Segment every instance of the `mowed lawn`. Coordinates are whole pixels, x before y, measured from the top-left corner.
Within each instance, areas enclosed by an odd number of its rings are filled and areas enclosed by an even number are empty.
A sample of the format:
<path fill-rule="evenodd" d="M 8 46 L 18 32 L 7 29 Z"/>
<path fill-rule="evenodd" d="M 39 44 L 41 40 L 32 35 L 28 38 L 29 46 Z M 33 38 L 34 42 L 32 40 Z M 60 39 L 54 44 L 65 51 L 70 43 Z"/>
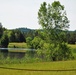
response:
<path fill-rule="evenodd" d="M 15 43 L 9 43 L 8 48 L 15 48 L 13 47 L 18 48 L 27 48 L 27 44 L 23 42 L 24 43 L 17 43 L 13 42 Z"/>
<path fill-rule="evenodd" d="M 46 62 L 32 63 L 18 64 L 7 64 L 3 65 L 5 64 L 1 65 L 0 63 L 0 67 L 6 67 L 11 68 L 24 69 L 31 69 L 35 70 L 33 69 L 38 70 L 69 70 L 73 69 L 71 70 L 76 69 L 76 60 L 72 60 L 74 61 L 65 61 L 51 62 Z M 76 75 L 76 70 L 74 71 L 30 71 L 22 70 L 8 69 L 4 69 L 0 68 L 0 75 Z"/>

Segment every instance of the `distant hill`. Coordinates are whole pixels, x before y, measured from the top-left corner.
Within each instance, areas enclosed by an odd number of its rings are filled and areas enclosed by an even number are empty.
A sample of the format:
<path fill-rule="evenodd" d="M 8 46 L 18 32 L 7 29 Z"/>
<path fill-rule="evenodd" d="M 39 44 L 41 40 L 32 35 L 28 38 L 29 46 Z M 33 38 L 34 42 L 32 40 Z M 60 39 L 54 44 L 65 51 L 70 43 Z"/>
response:
<path fill-rule="evenodd" d="M 25 32 L 26 34 L 26 32 L 38 30 L 43 31 L 42 29 L 33 29 L 21 27 L 22 28 L 15 28 L 17 29 L 21 31 L 21 32 Z M 75 31 L 66 31 L 69 33 L 73 33 Z M 11 29 L 14 30 L 16 29 Z"/>
<path fill-rule="evenodd" d="M 35 29 L 23 28 L 15 28 L 21 31 L 22 32 L 26 32 L 33 31 Z"/>

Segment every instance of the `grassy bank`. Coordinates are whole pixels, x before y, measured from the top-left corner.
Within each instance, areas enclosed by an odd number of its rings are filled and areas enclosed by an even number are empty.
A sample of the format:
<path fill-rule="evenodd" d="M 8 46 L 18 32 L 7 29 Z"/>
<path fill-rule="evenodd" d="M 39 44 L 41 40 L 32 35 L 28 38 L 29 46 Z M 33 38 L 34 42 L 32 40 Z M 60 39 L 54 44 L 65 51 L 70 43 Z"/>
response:
<path fill-rule="evenodd" d="M 27 44 L 23 42 L 24 43 L 9 43 L 8 48 L 27 48 Z"/>
<path fill-rule="evenodd" d="M 0 63 L 0 67 L 6 67 L 11 68 L 24 69 L 30 69 L 43 70 L 65 70 L 72 69 L 76 69 L 76 61 L 60 61 L 56 62 L 44 62 L 36 63 L 32 63 L 18 64 L 10 64 L 6 65 L 8 64 L 2 65 Z M 75 75 L 76 73 L 76 71 L 32 71 L 20 70 L 16 70 L 12 69 L 14 70 L 10 69 L 4 69 L 0 68 L 0 75 Z"/>

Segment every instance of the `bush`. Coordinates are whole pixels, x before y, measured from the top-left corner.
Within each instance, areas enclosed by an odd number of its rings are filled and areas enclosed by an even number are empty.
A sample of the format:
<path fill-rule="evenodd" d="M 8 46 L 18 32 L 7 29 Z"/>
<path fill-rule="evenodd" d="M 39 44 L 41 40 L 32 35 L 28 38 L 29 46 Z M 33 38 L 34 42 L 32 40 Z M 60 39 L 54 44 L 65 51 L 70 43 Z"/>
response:
<path fill-rule="evenodd" d="M 54 44 L 44 43 L 44 45 L 42 49 L 38 49 L 37 52 L 38 57 L 43 59 L 47 61 L 55 61 L 66 60 L 74 58 L 73 57 L 70 49 L 67 45 L 67 44 L 64 43 L 60 44 L 59 43 L 56 47 Z"/>

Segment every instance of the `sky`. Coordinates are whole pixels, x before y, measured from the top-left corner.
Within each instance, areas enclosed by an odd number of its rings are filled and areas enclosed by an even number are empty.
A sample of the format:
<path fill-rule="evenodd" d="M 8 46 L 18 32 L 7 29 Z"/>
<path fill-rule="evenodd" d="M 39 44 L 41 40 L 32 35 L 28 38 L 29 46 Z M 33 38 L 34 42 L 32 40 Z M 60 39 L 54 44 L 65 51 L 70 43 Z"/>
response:
<path fill-rule="evenodd" d="M 38 11 L 40 7 L 41 3 L 45 2 L 44 1 L 51 4 L 52 2 L 57 1 L 59 1 L 57 0 L 0 0 L 0 22 L 2 23 L 3 27 L 4 27 L 8 29 L 12 29 L 22 27 L 34 29 L 38 29 L 42 27 L 38 24 Z M 67 16 L 70 21 L 70 26 L 69 30 L 76 30 L 76 22 L 75 24 L 76 20 L 76 17 L 75 19 L 76 15 L 76 0 L 58 0 L 60 1 L 61 4 L 65 6 L 65 11 L 66 9 Z"/>

